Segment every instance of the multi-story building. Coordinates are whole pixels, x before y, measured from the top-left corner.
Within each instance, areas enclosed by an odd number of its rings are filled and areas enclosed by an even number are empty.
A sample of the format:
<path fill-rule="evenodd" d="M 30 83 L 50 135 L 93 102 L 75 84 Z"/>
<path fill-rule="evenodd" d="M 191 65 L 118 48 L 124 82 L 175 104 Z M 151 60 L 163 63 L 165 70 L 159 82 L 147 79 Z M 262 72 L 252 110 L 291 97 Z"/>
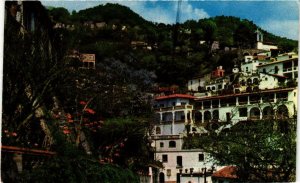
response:
<path fill-rule="evenodd" d="M 293 118 L 297 112 L 297 88 L 298 56 L 292 53 L 286 54 L 276 55 L 277 51 L 271 50 L 266 51 L 256 50 L 259 52 L 254 55 L 245 55 L 245 59 L 240 66 L 236 65 L 232 69 L 232 73 L 225 75 L 221 66 L 209 74 L 189 80 L 187 85 L 189 92 L 194 96 L 182 94 L 173 94 L 156 98 L 156 110 L 158 121 L 155 125 L 155 129 L 152 137 L 155 150 L 155 158 L 163 163 L 165 169 L 161 169 L 158 178 L 162 182 L 184 182 L 204 182 L 203 170 L 207 167 L 212 167 L 213 163 L 207 159 L 208 155 L 200 149 L 184 149 L 184 137 L 191 133 L 194 134 L 205 134 L 212 130 L 219 131 L 232 126 L 241 121 L 247 121 L 273 119 Z M 211 176 L 205 180 L 211 181 Z"/>
<path fill-rule="evenodd" d="M 154 157 L 163 163 L 164 168 L 159 170 L 159 173 L 157 178 L 159 182 L 187 182 L 196 179 L 203 182 L 203 175 L 204 168 L 209 167 L 206 169 L 212 168 L 212 163 L 209 162 L 206 154 L 200 149 L 184 149 L 184 137 L 188 133 L 195 133 L 196 129 L 194 125 L 192 114 L 193 108 L 192 102 L 195 97 L 184 94 L 172 94 L 165 96 L 160 96 L 155 99 L 156 101 L 155 108 L 158 120 L 154 126 L 154 132 L 152 136 L 152 140 L 155 151 Z M 206 180 L 210 180 L 209 176 Z"/>

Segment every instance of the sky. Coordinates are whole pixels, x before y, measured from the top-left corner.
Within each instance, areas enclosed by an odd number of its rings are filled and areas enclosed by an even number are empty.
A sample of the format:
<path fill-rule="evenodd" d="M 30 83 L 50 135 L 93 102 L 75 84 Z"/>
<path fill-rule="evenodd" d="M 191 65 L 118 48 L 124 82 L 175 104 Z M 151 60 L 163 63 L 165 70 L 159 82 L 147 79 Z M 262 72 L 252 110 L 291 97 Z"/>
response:
<path fill-rule="evenodd" d="M 296 40 L 299 40 L 299 2 L 296 0 L 289 0 L 285 1 L 281 0 L 267 0 L 263 1 L 259 0 L 245 1 L 244 0 L 240 1 L 235 0 L 231 1 L 217 0 L 200 0 L 196 1 L 182 0 L 180 8 L 180 23 L 190 19 L 197 20 L 221 15 L 238 17 L 252 21 L 263 29 L 276 35 Z M 42 0 L 43 5 L 47 6 L 62 7 L 67 8 L 71 13 L 73 10 L 77 11 L 85 9 L 109 2 L 112 3 L 117 3 L 126 6 L 147 20 L 154 22 L 172 24 L 176 22 L 177 7 L 178 3 L 177 1 L 160 0 L 142 1 L 123 0 L 107 1 L 93 0 L 95 1 L 58 1 Z"/>

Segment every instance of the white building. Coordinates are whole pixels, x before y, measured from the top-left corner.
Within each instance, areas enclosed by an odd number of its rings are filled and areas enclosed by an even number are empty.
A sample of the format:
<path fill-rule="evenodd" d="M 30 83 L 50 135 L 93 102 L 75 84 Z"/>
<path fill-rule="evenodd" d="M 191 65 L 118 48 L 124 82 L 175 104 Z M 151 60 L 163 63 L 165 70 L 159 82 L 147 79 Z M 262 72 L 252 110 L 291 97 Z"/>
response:
<path fill-rule="evenodd" d="M 204 177 L 203 172 L 204 168 L 209 169 L 214 165 L 208 161 L 207 155 L 200 149 L 183 149 L 183 138 L 188 133 L 193 133 L 196 129 L 194 125 L 192 114 L 193 108 L 192 102 L 195 97 L 183 94 L 173 94 L 166 96 L 161 96 L 156 98 L 155 108 L 158 120 L 154 126 L 154 131 L 152 135 L 152 146 L 155 150 L 154 157 L 163 163 L 164 168 L 159 170 L 157 181 L 169 183 L 174 182 L 186 182 L 190 181 L 195 182 L 195 180 L 203 182 Z M 207 174 L 207 181 L 211 181 L 209 174 Z"/>

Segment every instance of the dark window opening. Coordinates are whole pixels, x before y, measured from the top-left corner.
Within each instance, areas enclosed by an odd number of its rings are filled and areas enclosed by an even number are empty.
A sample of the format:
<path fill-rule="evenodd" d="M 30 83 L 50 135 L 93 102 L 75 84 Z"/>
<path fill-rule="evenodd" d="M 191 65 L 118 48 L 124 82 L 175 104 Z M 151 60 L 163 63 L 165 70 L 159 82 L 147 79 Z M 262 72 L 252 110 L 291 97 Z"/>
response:
<path fill-rule="evenodd" d="M 218 120 L 219 118 L 219 111 L 218 110 L 214 110 L 213 113 L 213 118 L 214 120 Z"/>
<path fill-rule="evenodd" d="M 196 111 L 194 115 L 195 123 L 198 124 L 196 123 L 201 123 L 202 121 L 202 113 L 198 111 Z"/>
<path fill-rule="evenodd" d="M 242 117 L 247 117 L 247 108 L 240 108 L 239 111 L 239 116 Z"/>
<path fill-rule="evenodd" d="M 171 148 L 175 148 L 176 146 L 176 142 L 174 141 L 169 141 L 169 147 Z"/>
<path fill-rule="evenodd" d="M 164 147 L 164 143 L 162 142 L 160 142 L 160 147 Z"/>
<path fill-rule="evenodd" d="M 164 162 L 168 162 L 168 155 L 162 155 L 162 161 Z"/>
<path fill-rule="evenodd" d="M 177 156 L 177 166 L 183 167 L 182 166 L 182 156 Z"/>
<path fill-rule="evenodd" d="M 204 161 L 204 154 L 199 154 L 199 161 Z"/>
<path fill-rule="evenodd" d="M 278 66 L 275 66 L 274 71 L 275 74 L 278 74 L 279 69 Z"/>

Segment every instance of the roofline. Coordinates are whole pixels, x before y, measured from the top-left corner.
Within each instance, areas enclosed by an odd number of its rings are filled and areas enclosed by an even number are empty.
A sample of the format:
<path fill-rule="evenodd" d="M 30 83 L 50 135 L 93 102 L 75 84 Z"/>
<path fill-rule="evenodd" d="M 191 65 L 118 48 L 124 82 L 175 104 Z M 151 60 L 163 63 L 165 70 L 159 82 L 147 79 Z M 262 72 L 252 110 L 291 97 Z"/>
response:
<path fill-rule="evenodd" d="M 177 98 L 193 99 L 197 98 L 191 95 L 185 94 L 171 94 L 173 95 L 160 96 L 155 98 L 155 100 L 163 100 Z"/>
<path fill-rule="evenodd" d="M 223 95 L 213 96 L 201 98 L 197 98 L 193 99 L 197 102 L 198 101 L 203 101 L 207 100 L 216 99 L 224 98 L 234 96 L 234 97 L 239 96 L 244 96 L 256 94 L 263 93 L 277 92 L 286 91 L 291 91 L 295 89 L 296 87 L 294 88 L 290 88 L 276 89 L 262 90 L 258 92 L 244 93 L 235 94 Z"/>
<path fill-rule="evenodd" d="M 298 57 L 294 57 L 296 58 L 285 59 L 287 60 L 275 61 L 274 61 L 264 64 L 256 66 L 258 67 L 263 67 L 263 66 L 275 64 L 288 61 L 293 60 L 298 60 Z"/>
<path fill-rule="evenodd" d="M 38 155 L 42 155 L 51 156 L 56 155 L 56 152 L 54 152 L 46 150 L 42 150 L 26 148 L 13 146 L 3 146 L 2 144 L 1 149 L 1 151 L 8 152 L 16 153 L 27 154 Z"/>

